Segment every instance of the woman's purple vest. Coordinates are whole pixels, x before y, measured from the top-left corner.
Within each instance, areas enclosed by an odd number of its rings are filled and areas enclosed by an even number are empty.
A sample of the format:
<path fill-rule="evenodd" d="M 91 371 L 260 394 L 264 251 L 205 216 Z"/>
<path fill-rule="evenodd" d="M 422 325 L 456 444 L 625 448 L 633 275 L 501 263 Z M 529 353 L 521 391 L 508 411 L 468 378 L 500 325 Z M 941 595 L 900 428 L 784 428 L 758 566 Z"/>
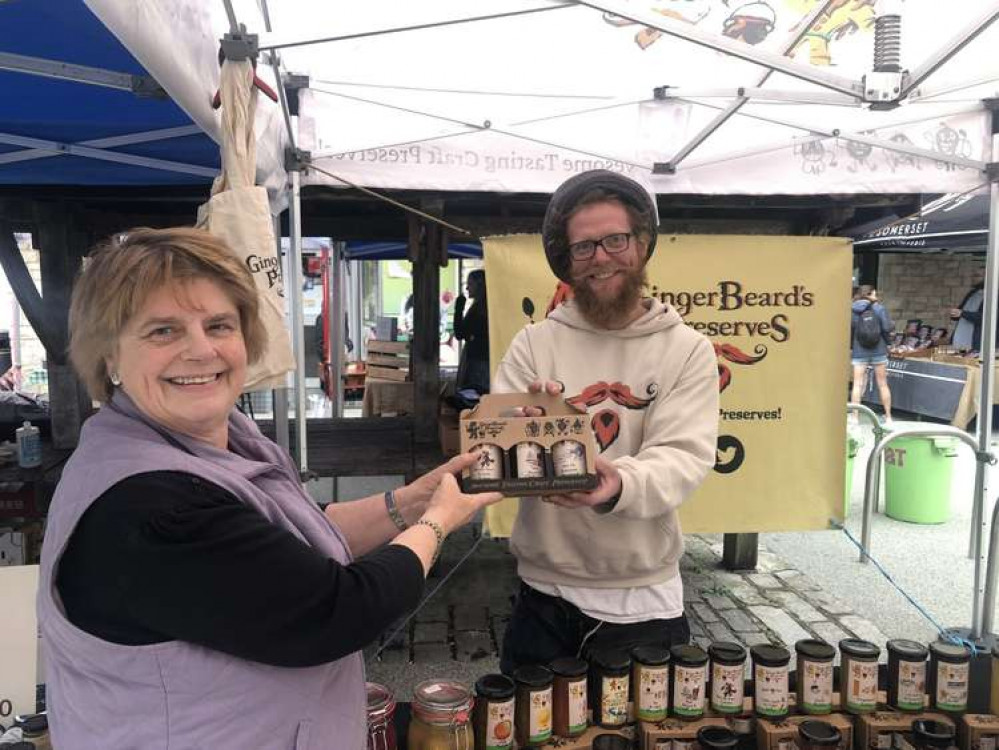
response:
<path fill-rule="evenodd" d="M 346 565 L 351 559 L 346 541 L 308 496 L 288 455 L 260 433 L 253 422 L 235 410 L 229 420 L 229 452 L 152 424 L 120 390 L 110 403 L 84 424 L 79 446 L 65 467 L 50 509 L 41 560 L 38 613 L 46 665 L 47 702 L 53 743 L 60 750 L 286 750 L 361 750 L 366 742 L 364 668 L 360 652 L 318 667 L 282 668 L 260 664 L 178 640 L 146 646 L 121 646 L 90 635 L 67 621 L 54 583 L 59 560 L 82 514 L 105 491 L 130 475 L 159 470 L 185 471 L 221 486 L 279 526 L 285 528 L 324 555 Z"/>

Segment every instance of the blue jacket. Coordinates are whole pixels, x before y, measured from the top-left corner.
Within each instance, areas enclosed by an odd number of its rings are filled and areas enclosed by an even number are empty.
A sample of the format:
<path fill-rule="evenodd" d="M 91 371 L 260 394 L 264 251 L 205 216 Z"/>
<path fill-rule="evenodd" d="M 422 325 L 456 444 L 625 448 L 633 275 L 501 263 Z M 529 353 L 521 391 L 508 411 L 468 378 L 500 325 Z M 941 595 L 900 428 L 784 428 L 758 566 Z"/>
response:
<path fill-rule="evenodd" d="M 878 302 L 873 302 L 873 309 L 881 324 L 882 337 L 875 348 L 869 349 L 862 346 L 856 341 L 855 330 L 860 314 L 865 311 L 870 303 L 868 299 L 854 300 L 852 304 L 851 327 L 851 341 L 852 347 L 851 358 L 887 356 L 887 345 L 890 341 L 894 328 L 894 323 L 890 318 L 885 308 Z"/>

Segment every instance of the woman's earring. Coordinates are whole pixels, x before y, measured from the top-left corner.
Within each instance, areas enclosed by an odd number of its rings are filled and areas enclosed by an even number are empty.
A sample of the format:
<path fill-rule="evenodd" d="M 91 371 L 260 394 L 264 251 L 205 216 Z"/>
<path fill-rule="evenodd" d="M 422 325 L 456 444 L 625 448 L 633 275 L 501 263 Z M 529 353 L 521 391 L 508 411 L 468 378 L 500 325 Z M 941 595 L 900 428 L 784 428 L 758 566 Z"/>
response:
<path fill-rule="evenodd" d="M 120 375 L 116 372 L 112 372 L 109 376 L 110 381 L 113 386 L 117 387 L 121 385 L 121 380 Z"/>

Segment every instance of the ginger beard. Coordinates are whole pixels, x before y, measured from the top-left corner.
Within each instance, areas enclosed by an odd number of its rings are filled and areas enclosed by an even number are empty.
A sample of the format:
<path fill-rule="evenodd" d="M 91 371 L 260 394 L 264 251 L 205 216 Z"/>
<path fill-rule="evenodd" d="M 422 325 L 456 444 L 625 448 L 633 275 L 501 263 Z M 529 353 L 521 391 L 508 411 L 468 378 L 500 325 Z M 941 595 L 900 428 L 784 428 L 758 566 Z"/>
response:
<path fill-rule="evenodd" d="M 611 296 L 604 296 L 595 292 L 586 276 L 573 279 L 571 284 L 576 304 L 584 318 L 596 327 L 611 329 L 623 327 L 633 318 L 641 300 L 643 291 L 649 285 L 644 263 L 641 268 L 634 270 L 619 269 L 620 281 L 618 292 Z"/>

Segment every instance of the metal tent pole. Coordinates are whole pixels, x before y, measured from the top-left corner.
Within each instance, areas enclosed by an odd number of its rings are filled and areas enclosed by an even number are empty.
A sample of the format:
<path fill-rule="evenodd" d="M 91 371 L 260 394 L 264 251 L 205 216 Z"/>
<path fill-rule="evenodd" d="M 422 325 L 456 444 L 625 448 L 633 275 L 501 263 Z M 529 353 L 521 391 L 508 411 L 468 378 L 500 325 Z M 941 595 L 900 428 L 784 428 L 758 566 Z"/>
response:
<path fill-rule="evenodd" d="M 296 365 L 294 376 L 295 408 L 295 458 L 303 475 L 308 470 L 307 447 L 307 405 L 304 362 L 305 358 L 304 325 L 302 298 L 302 245 L 301 222 L 301 172 L 296 164 L 288 171 L 289 181 L 289 227 L 290 249 L 288 261 L 288 279 L 285 288 L 291 302 L 291 329 L 293 348 Z M 297 129 L 297 117 L 292 117 L 293 128 Z"/>
<path fill-rule="evenodd" d="M 290 453 L 290 439 L 288 413 L 288 387 L 272 389 L 272 402 L 275 431 L 275 438 L 278 445 Z M 280 216 L 275 216 L 273 220 L 276 245 L 276 257 L 284 270 L 284 278 L 288 279 L 287 272 L 288 266 L 283 255 L 281 244 L 282 234 Z"/>

